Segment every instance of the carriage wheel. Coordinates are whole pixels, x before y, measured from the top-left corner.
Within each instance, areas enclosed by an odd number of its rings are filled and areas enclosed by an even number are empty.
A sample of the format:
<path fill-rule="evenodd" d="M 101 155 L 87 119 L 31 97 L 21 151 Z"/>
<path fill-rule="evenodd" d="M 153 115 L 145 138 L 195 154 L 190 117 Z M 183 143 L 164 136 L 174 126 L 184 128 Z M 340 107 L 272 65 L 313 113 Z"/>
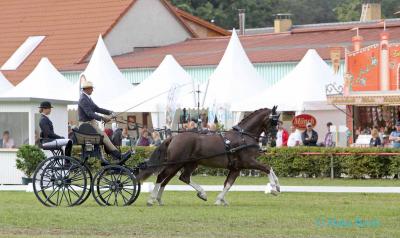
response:
<path fill-rule="evenodd" d="M 93 196 L 98 204 L 102 206 L 126 206 L 132 204 L 137 197 L 138 193 L 138 182 L 131 170 L 125 167 L 118 165 L 109 165 L 101 169 L 95 176 L 92 183 L 92 192 Z"/>
<path fill-rule="evenodd" d="M 87 175 L 88 180 L 87 185 L 86 193 L 85 194 L 81 200 L 78 205 L 80 205 L 84 203 L 89 197 L 91 193 L 91 185 L 93 178 L 92 174 L 90 170 L 86 164 L 84 164 L 83 167 L 85 168 Z"/>
<path fill-rule="evenodd" d="M 37 198 L 43 205 L 51 207 L 54 206 L 72 206 L 80 204 L 87 190 L 87 180 L 86 169 L 75 159 L 65 156 L 55 156 L 47 159 L 40 163 L 35 172 L 33 178 L 33 189 Z"/>
<path fill-rule="evenodd" d="M 136 201 L 140 194 L 141 188 L 141 186 L 140 181 L 137 181 L 137 188 L 135 196 L 131 203 L 132 204 Z M 135 175 L 136 175 L 135 171 L 131 169 L 132 173 Z"/>

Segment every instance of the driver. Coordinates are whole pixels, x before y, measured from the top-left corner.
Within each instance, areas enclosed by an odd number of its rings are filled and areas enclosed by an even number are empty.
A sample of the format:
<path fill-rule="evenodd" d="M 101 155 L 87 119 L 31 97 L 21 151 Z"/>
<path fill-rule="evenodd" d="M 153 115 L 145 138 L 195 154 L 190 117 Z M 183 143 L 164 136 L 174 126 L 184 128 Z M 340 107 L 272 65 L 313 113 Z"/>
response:
<path fill-rule="evenodd" d="M 104 136 L 103 141 L 106 153 L 110 154 L 114 159 L 119 160 L 124 160 L 128 159 L 131 155 L 131 151 L 126 152 L 125 154 L 121 154 L 117 148 L 113 145 L 109 138 L 98 126 L 97 121 L 102 121 L 106 123 L 110 121 L 113 115 L 113 112 L 99 107 L 92 101 L 91 96 L 94 87 L 92 82 L 88 81 L 84 81 L 81 86 L 82 90 L 79 101 L 78 106 L 78 116 L 80 124 L 87 123 L 94 127 L 96 131 Z M 103 114 L 103 116 L 96 114 L 97 113 Z"/>

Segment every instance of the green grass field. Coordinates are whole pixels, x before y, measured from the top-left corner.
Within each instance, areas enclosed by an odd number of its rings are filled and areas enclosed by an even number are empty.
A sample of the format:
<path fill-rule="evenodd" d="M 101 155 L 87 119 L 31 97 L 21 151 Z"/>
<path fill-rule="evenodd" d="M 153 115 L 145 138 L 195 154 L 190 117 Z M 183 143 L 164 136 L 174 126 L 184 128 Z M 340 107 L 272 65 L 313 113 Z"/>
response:
<path fill-rule="evenodd" d="M 217 192 L 208 192 L 209 201 L 203 202 L 195 196 L 195 192 L 172 192 L 166 191 L 164 198 L 165 206 L 146 207 L 146 201 L 148 194 L 142 193 L 137 201 L 131 207 L 99 207 L 91 197 L 83 206 L 68 208 L 48 208 L 41 205 L 36 199 L 33 193 L 19 192 L 0 192 L 0 237 L 247 237 L 400 237 L 400 194 L 352 194 L 318 193 L 283 193 L 277 197 L 258 192 L 231 192 L 226 196 L 231 205 L 227 207 L 218 207 L 213 205 Z M 283 185 L 330 185 L 393 186 L 400 185 L 397 180 L 347 180 L 333 181 L 324 179 L 311 181 L 300 179 L 281 179 Z M 217 184 L 223 182 L 223 178 L 215 177 L 193 177 L 200 184 Z M 265 184 L 266 178 L 256 178 L 242 177 L 237 180 L 238 184 Z M 174 180 L 173 184 L 181 184 L 181 182 Z M 321 220 L 328 224 L 320 224 Z"/>
<path fill-rule="evenodd" d="M 400 186 L 400 179 L 340 179 L 320 178 L 279 178 L 280 184 L 284 186 L 377 186 L 381 187 L 396 186 Z M 193 176 L 192 178 L 196 183 L 204 185 L 223 185 L 225 178 L 224 176 Z M 237 185 L 265 185 L 269 182 L 267 177 L 257 177 L 241 176 L 243 177 L 238 177 L 235 183 Z M 179 181 L 178 177 L 174 177 L 169 184 L 181 185 L 185 184 L 183 182 Z M 156 182 L 156 177 L 150 177 L 147 181 Z"/>

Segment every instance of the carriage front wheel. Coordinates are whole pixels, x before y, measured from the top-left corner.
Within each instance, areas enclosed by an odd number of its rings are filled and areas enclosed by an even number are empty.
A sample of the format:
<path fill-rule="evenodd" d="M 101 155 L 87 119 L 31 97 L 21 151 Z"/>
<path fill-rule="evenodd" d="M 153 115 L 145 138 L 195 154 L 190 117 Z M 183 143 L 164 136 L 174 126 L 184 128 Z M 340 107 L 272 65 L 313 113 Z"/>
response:
<path fill-rule="evenodd" d="M 87 191 L 87 175 L 85 167 L 82 166 L 79 161 L 73 158 L 65 156 L 53 156 L 41 162 L 38 166 L 33 177 L 33 190 L 37 198 L 43 205 L 51 207 L 58 206 L 70 206 L 79 205 Z"/>
<path fill-rule="evenodd" d="M 130 205 L 134 202 L 137 197 L 139 183 L 135 176 L 130 169 L 119 165 L 109 165 L 102 168 L 95 176 L 92 183 L 92 194 L 97 203 L 102 206 L 126 206 Z"/>

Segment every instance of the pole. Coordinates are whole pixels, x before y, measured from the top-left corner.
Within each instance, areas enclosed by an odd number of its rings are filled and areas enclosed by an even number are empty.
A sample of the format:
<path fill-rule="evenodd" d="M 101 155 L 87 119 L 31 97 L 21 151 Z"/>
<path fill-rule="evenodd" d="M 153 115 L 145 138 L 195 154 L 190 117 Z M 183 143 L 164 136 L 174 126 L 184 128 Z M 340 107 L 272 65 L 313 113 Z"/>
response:
<path fill-rule="evenodd" d="M 332 157 L 334 157 L 332 153 L 330 157 L 331 157 L 331 179 L 334 179 L 334 158 Z"/>
<path fill-rule="evenodd" d="M 198 88 L 196 92 L 197 94 L 198 100 L 197 104 L 198 120 L 198 130 L 201 130 L 201 124 L 200 109 L 200 89 L 198 84 Z"/>

